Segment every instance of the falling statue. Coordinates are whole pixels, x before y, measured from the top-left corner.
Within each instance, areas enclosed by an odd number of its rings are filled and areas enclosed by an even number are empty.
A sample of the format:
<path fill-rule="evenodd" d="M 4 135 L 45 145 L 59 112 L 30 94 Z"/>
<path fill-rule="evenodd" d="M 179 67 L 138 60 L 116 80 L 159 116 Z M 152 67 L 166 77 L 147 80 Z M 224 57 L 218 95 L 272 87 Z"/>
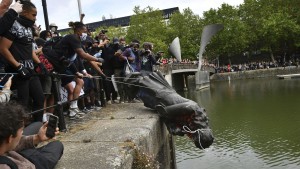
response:
<path fill-rule="evenodd" d="M 151 108 L 156 110 L 159 114 L 163 121 L 166 125 L 169 132 L 173 135 L 177 135 L 182 136 L 186 134 L 189 138 L 191 138 L 197 147 L 202 149 L 207 148 L 213 143 L 214 138 L 210 129 L 208 125 L 208 119 L 205 113 L 205 109 L 200 107 L 199 107 L 197 103 L 193 101 L 180 96 L 168 83 L 165 79 L 160 72 L 153 72 L 148 75 L 143 76 L 139 73 L 133 73 L 125 78 L 125 82 L 131 85 L 128 85 L 129 94 L 133 96 L 138 96 L 143 102 L 145 107 Z"/>

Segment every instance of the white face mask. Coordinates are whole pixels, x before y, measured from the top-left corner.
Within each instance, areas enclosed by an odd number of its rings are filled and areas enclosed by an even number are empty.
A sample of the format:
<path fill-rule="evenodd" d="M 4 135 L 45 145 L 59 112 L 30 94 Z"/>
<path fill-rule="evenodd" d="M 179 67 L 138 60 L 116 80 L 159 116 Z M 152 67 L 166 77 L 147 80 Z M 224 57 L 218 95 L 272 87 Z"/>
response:
<path fill-rule="evenodd" d="M 82 35 L 80 37 L 81 41 L 85 41 L 88 35 L 86 34 L 88 33 L 82 33 Z"/>
<path fill-rule="evenodd" d="M 51 27 L 51 31 L 54 32 L 56 31 L 56 28 L 55 27 Z"/>
<path fill-rule="evenodd" d="M 52 39 L 50 38 L 46 38 L 46 41 L 50 41 Z"/>

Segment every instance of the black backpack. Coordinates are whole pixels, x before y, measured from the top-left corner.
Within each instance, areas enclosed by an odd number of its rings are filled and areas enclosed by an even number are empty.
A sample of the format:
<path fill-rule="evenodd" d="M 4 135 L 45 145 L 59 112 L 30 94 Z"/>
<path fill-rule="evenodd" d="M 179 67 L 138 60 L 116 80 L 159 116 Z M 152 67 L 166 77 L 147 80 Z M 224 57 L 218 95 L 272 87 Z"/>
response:
<path fill-rule="evenodd" d="M 5 156 L 0 156 L 0 164 L 4 164 L 8 165 L 11 169 L 18 169 L 18 165 L 17 167 L 16 162 L 15 164 L 12 160 Z"/>
<path fill-rule="evenodd" d="M 55 71 L 61 73 L 65 72 L 66 68 L 62 63 L 64 59 L 65 60 L 64 56 L 60 56 L 56 51 L 60 49 L 59 44 L 61 40 L 64 37 L 58 36 L 55 37 L 51 38 L 50 40 L 45 43 L 42 50 L 43 50 L 44 55 L 47 59 L 53 66 Z"/>

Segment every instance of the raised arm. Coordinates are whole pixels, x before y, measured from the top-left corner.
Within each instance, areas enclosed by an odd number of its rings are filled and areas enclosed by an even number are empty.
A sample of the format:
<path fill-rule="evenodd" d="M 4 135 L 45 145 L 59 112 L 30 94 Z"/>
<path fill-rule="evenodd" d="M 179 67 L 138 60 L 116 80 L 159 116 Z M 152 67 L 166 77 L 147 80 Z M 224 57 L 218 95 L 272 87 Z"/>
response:
<path fill-rule="evenodd" d="M 9 7 L 12 3 L 12 0 L 2 0 L 0 4 L 0 17 L 2 17 L 6 11 L 7 11 Z"/>

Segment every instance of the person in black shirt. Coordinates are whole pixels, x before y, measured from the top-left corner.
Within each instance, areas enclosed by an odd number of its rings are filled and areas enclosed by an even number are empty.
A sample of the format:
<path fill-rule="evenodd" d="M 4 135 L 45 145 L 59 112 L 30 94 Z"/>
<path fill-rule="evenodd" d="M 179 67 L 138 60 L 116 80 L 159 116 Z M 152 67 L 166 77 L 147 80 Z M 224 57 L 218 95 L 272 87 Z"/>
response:
<path fill-rule="evenodd" d="M 109 43 L 110 41 L 110 40 L 106 35 L 103 40 L 102 47 L 101 45 L 102 52 L 101 56 L 104 60 L 105 61 L 102 66 L 103 70 L 103 72 L 107 77 L 111 77 L 114 73 L 114 61 L 115 57 L 114 55 L 117 50 L 113 48 L 113 45 Z M 110 104 L 113 102 L 117 102 L 117 94 L 111 81 L 106 80 L 104 83 L 104 87 L 106 98 L 107 103 Z"/>
<path fill-rule="evenodd" d="M 68 67 L 65 73 L 71 75 L 76 75 L 76 77 L 69 76 L 65 76 L 61 78 L 62 82 L 62 86 L 68 91 L 68 100 L 73 100 L 78 98 L 81 90 L 84 84 L 82 77 L 85 76 L 91 77 L 86 71 L 80 59 L 84 59 L 88 61 L 92 64 L 97 64 L 94 62 L 103 62 L 103 59 L 94 57 L 84 51 L 82 47 L 81 41 L 85 41 L 87 37 L 87 27 L 81 22 L 69 22 L 69 26 L 73 28 L 74 34 L 65 35 L 57 45 L 55 50 L 58 56 L 64 57 L 69 63 Z M 76 116 L 76 114 L 81 114 L 78 108 L 77 100 L 71 102 L 70 108 L 70 112 L 69 117 L 73 120 Z M 74 80 L 76 84 L 74 88 L 72 84 L 70 83 Z"/>
<path fill-rule="evenodd" d="M 153 44 L 148 42 L 146 42 L 143 44 L 143 48 L 140 52 L 139 56 L 137 60 L 138 69 L 141 73 L 146 75 L 152 72 L 153 70 L 153 65 L 157 64 L 156 63 L 156 61 L 153 51 L 152 53 L 153 48 Z"/>
<path fill-rule="evenodd" d="M 33 101 L 32 108 L 33 111 L 42 109 L 44 97 L 42 89 L 41 84 L 38 77 L 33 75 L 35 74 L 34 70 L 34 62 L 38 64 L 41 70 L 46 70 L 44 66 L 40 61 L 33 50 L 33 31 L 32 27 L 36 19 L 37 11 L 35 5 L 28 1 L 23 1 L 23 10 L 14 22 L 14 23 L 10 29 L 4 33 L 2 38 L 0 41 L 0 52 L 9 64 L 5 67 L 7 73 L 18 73 L 18 75 L 13 78 L 13 85 L 17 89 L 18 93 L 18 99 L 24 106 L 25 104 L 28 108 L 30 99 L 34 100 Z M 33 121 L 42 121 L 43 113 L 41 110 L 40 112 L 33 114 Z M 42 72 L 46 73 L 45 71 Z"/>

